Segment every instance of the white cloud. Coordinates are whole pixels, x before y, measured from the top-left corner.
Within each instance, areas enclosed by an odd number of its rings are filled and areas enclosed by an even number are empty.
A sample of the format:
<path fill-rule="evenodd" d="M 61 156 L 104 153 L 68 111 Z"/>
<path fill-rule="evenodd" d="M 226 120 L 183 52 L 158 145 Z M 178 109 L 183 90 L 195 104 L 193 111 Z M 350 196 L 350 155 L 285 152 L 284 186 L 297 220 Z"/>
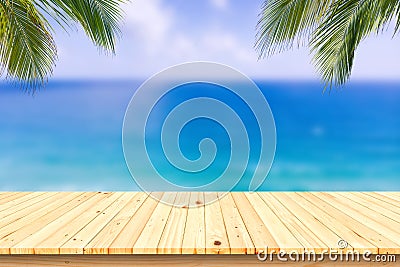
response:
<path fill-rule="evenodd" d="M 228 0 L 210 0 L 211 4 L 215 7 L 219 9 L 226 9 L 228 6 Z"/>
<path fill-rule="evenodd" d="M 172 39 L 174 40 L 170 40 L 169 52 L 170 56 L 172 56 L 176 58 L 189 58 L 199 54 L 198 49 L 198 48 L 193 40 L 184 34 L 179 33 Z"/>
<path fill-rule="evenodd" d="M 164 5 L 163 1 L 159 0 L 138 0 L 129 2 L 124 10 L 126 15 L 125 20 L 125 25 L 123 30 L 125 30 L 127 34 L 137 36 L 139 40 L 146 44 L 144 47 L 153 52 L 161 46 L 165 45 L 165 41 L 169 34 L 174 23 L 174 14 L 171 8 Z"/>
<path fill-rule="evenodd" d="M 210 34 L 203 36 L 203 45 L 207 48 L 203 50 L 206 51 L 211 55 L 208 56 L 223 58 L 228 59 L 232 59 L 244 62 L 255 62 L 256 57 L 251 47 L 246 47 L 234 34 L 230 33 L 219 32 L 215 32 Z"/>
<path fill-rule="evenodd" d="M 57 77 L 90 78 L 102 77 L 113 78 L 117 77 L 132 78 L 136 77 L 145 78 L 171 65 L 194 60 L 214 61 L 233 66 L 251 77 L 262 78 L 305 79 L 318 78 L 307 48 L 303 48 L 285 52 L 262 60 L 258 60 L 253 45 L 252 33 L 256 19 L 252 20 L 245 19 L 238 24 L 228 20 L 207 20 L 207 13 L 203 15 L 208 24 L 202 29 L 193 30 L 190 24 L 203 23 L 193 20 L 189 15 L 178 12 L 180 7 L 172 1 L 162 0 L 136 0 L 129 3 L 124 9 L 126 14 L 123 29 L 123 37 L 117 47 L 117 55 L 113 57 L 107 57 L 98 53 L 89 40 L 82 33 L 69 35 L 61 34 L 57 35 L 60 53 L 60 60 L 55 72 Z M 353 78 L 371 78 L 398 79 L 398 70 L 400 66 L 400 52 L 397 48 L 400 42 L 400 38 L 391 39 L 391 28 L 389 32 L 367 40 L 359 47 L 354 66 Z M 228 0 L 208 0 L 216 8 L 225 8 L 229 4 Z M 232 4 L 232 10 L 239 13 L 247 10 L 235 10 Z"/>
<path fill-rule="evenodd" d="M 303 51 L 292 52 L 287 55 L 283 54 L 267 61 L 258 61 L 257 56 L 253 48 L 252 40 L 244 40 L 238 37 L 235 28 L 222 30 L 218 27 L 212 27 L 202 32 L 193 33 L 182 27 L 174 20 L 179 13 L 166 1 L 160 0 L 137 0 L 127 6 L 125 29 L 127 35 L 135 38 L 128 41 L 132 43 L 131 58 L 141 66 L 132 66 L 130 71 L 135 70 L 136 76 L 143 76 L 147 77 L 169 66 L 183 62 L 200 60 L 217 62 L 230 65 L 242 71 L 250 76 L 267 77 L 286 77 L 289 72 L 282 72 L 282 68 L 289 71 L 295 78 L 312 76 L 314 72 L 307 58 L 303 56 Z M 217 8 L 227 8 L 229 0 L 210 0 L 213 6 Z M 291 62 L 290 66 L 286 66 L 287 62 Z M 305 71 L 309 73 L 304 75 Z"/>

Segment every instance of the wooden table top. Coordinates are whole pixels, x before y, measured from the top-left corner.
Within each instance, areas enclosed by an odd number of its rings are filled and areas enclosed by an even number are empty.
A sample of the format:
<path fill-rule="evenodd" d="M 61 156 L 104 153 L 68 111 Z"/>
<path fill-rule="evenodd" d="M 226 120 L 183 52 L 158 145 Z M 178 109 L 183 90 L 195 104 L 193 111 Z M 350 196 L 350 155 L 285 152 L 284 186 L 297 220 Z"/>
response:
<path fill-rule="evenodd" d="M 276 253 L 282 250 L 299 252 L 312 251 L 319 253 L 330 250 L 349 251 L 356 250 L 361 253 L 367 250 L 374 254 L 400 254 L 400 192 L 295 192 L 229 193 L 224 196 L 220 193 L 187 192 L 183 193 L 168 192 L 159 194 L 160 202 L 141 192 L 0 192 L 0 254 L 255 254 L 261 252 Z M 175 202 L 176 208 L 161 202 Z M 203 204 L 216 197 L 219 199 L 209 204 Z"/>

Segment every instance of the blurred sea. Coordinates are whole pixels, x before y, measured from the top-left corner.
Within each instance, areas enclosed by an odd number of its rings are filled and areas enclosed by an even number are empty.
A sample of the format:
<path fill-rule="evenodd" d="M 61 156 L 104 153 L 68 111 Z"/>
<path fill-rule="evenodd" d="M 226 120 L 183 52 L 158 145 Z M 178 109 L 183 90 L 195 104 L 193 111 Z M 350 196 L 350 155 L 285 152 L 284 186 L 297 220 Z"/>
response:
<path fill-rule="evenodd" d="M 257 81 L 269 103 L 275 119 L 277 134 L 277 146 L 274 165 L 260 190 L 306 191 L 311 190 L 387 190 L 400 191 L 400 83 L 366 82 L 352 82 L 340 91 L 335 90 L 322 94 L 323 85 L 317 82 L 273 81 Z M 0 191 L 30 190 L 39 191 L 43 190 L 116 191 L 139 190 L 131 177 L 125 163 L 121 143 L 121 132 L 125 110 L 132 96 L 142 81 L 53 81 L 33 96 L 4 83 L 0 84 Z M 183 141 L 183 152 L 196 159 L 195 143 Z M 225 148 L 224 133 L 217 127 L 208 127 L 215 132 L 217 141 L 223 142 L 219 147 Z M 192 136 L 201 129 L 208 129 L 198 122 L 181 137 Z M 246 178 L 234 188 L 239 191 L 245 188 Z M 227 159 L 217 157 L 223 166 Z"/>

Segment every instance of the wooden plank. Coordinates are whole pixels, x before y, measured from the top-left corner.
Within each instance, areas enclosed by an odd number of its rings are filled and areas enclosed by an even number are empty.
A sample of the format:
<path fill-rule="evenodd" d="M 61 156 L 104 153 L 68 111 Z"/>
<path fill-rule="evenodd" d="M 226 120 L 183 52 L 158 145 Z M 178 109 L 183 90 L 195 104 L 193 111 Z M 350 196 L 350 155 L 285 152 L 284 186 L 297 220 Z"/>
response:
<path fill-rule="evenodd" d="M 150 217 L 153 213 L 159 202 L 156 198 L 148 197 L 143 205 L 139 209 L 131 219 L 122 230 L 115 240 L 113 241 L 109 247 L 109 254 L 133 254 L 133 247 L 139 236 L 145 227 Z M 160 200 L 164 193 L 159 193 L 158 198 Z"/>
<path fill-rule="evenodd" d="M 38 196 L 22 202 L 14 206 L 0 212 L 0 218 L 2 218 L 2 220 L 0 220 L 0 228 L 8 224 L 8 217 L 13 216 L 18 216 L 19 213 L 26 213 L 27 208 L 29 210 L 32 206 L 37 207 L 43 201 L 45 201 L 58 193 L 54 192 L 48 192 L 46 193 L 41 194 Z"/>
<path fill-rule="evenodd" d="M 1 218 L 0 223 L 0 228 L 7 226 L 23 217 L 35 212 L 41 208 L 47 206 L 52 203 L 59 198 L 65 197 L 69 195 L 71 195 L 71 193 L 67 192 L 60 193 L 52 192 L 54 193 L 49 193 L 38 201 L 32 204 L 28 201 L 24 202 L 24 208 L 20 207 L 14 212 L 15 211 L 10 212 L 0 215 Z"/>
<path fill-rule="evenodd" d="M 231 254 L 255 254 L 255 248 L 247 229 L 243 221 L 236 205 L 232 198 L 231 193 L 225 194 L 218 193 L 219 200 L 228 238 L 230 246 Z"/>
<path fill-rule="evenodd" d="M 205 198 L 205 215 L 206 237 L 206 254 L 230 254 L 230 245 L 228 239 L 219 201 L 217 193 L 211 192 L 205 192 L 204 196 Z"/>
<path fill-rule="evenodd" d="M 9 197 L 9 196 L 17 194 L 17 192 L 10 192 L 4 191 L 0 191 L 0 200 L 4 198 Z"/>
<path fill-rule="evenodd" d="M 144 228 L 133 247 L 133 254 L 156 254 L 159 241 L 161 237 L 169 216 L 172 209 L 172 205 L 164 203 L 174 203 L 177 193 L 175 192 L 166 192 L 161 199 L 154 211 L 151 215 Z"/>
<path fill-rule="evenodd" d="M 63 240 L 67 238 L 69 233 L 64 231 L 72 228 L 73 227 L 62 228 L 66 226 L 71 226 L 70 222 L 79 217 L 85 216 L 84 212 L 103 200 L 115 194 L 104 194 L 95 194 L 94 196 L 83 201 L 72 209 L 57 217 L 54 216 L 51 222 L 32 233 L 31 233 L 15 245 L 10 248 L 11 254 L 59 254 L 59 247 L 55 246 L 54 243 L 58 245 L 61 241 L 54 238 L 56 236 Z"/>
<path fill-rule="evenodd" d="M 11 209 L 11 211 L 15 211 L 20 205 L 27 201 L 33 201 L 36 199 L 40 200 L 40 196 L 45 194 L 45 192 L 30 192 L 32 193 L 27 193 L 22 196 L 6 202 L 0 205 L 0 214 L 8 213 Z"/>
<path fill-rule="evenodd" d="M 232 197 L 236 205 L 246 227 L 252 240 L 255 247 L 255 253 L 278 253 L 280 249 L 276 241 L 259 216 L 244 194 L 238 192 L 236 193 L 232 193 Z"/>
<path fill-rule="evenodd" d="M 5 203 L 9 202 L 15 199 L 17 199 L 24 196 L 25 195 L 30 194 L 30 192 L 7 192 L 2 194 L 2 198 L 0 200 L 0 206 Z"/>
<path fill-rule="evenodd" d="M 379 192 L 379 194 L 384 194 L 384 195 L 389 197 L 395 200 L 400 202 L 400 192 Z"/>
<path fill-rule="evenodd" d="M 60 216 L 70 209 L 80 204 L 85 199 L 93 196 L 95 194 L 89 193 L 74 193 L 71 198 L 69 197 L 63 198 L 56 201 L 48 207 L 44 207 L 37 211 L 11 224 L 6 227 L 2 228 L 0 232 L 0 254 L 10 254 L 10 247 L 11 247 L 21 241 L 25 238 L 31 233 L 37 231 L 59 216 Z"/>
<path fill-rule="evenodd" d="M 360 262 L 356 261 L 341 262 L 339 261 L 331 261 L 327 255 L 323 261 L 314 262 L 312 261 L 300 261 L 296 262 L 288 261 L 279 261 L 275 255 L 272 261 L 260 262 L 255 255 L 156 255 L 97 255 L 71 255 L 49 256 L 37 255 L 33 256 L 19 255 L 11 256 L 0 256 L 0 266 L 14 267 L 27 266 L 63 266 L 90 267 L 94 266 L 99 267 L 108 267 L 112 266 L 125 267 L 140 266 L 163 267 L 197 267 L 201 266 L 206 267 L 217 267 L 268 266 L 275 267 L 279 266 L 308 267 L 317 267 L 360 266 L 370 266 L 368 267 L 382 266 L 389 267 L 400 266 L 400 256 L 396 255 L 393 261 L 384 263 L 376 261 L 374 255 L 370 257 L 372 261 L 368 262 L 361 260 Z"/>
<path fill-rule="evenodd" d="M 119 197 L 107 207 L 100 212 L 91 220 L 88 218 L 79 218 L 79 221 L 73 223 L 79 225 L 82 220 L 83 223 L 88 222 L 84 227 L 75 234 L 69 234 L 69 240 L 60 247 L 60 254 L 84 254 L 84 248 L 111 220 L 119 213 L 122 208 L 134 198 L 136 193 L 118 193 Z M 75 232 L 75 229 L 79 229 L 79 226 L 74 229 L 72 228 L 71 232 Z"/>
<path fill-rule="evenodd" d="M 117 215 L 98 233 L 96 235 L 84 248 L 84 254 L 109 254 L 109 248 L 112 243 L 127 224 L 135 215 L 137 211 L 143 204 L 148 197 L 148 194 L 140 192 L 140 193 L 135 194 L 134 198 L 125 205 Z"/>
<path fill-rule="evenodd" d="M 17 231 L 24 226 L 29 225 L 36 220 L 41 217 L 52 212 L 56 209 L 83 194 L 77 192 L 75 193 L 65 193 L 65 197 L 63 194 L 57 194 L 54 199 L 49 199 L 53 201 L 45 206 L 43 206 L 35 211 L 30 212 L 29 214 L 18 216 L 14 218 L 11 216 L 6 219 L 15 219 L 9 221 L 8 225 L 3 225 L 0 231 L 0 240 L 5 237 Z"/>
<path fill-rule="evenodd" d="M 204 196 L 204 192 L 192 192 L 190 195 L 189 207 L 187 217 L 182 245 L 182 254 L 205 254 L 205 249 L 206 245 L 205 240 L 205 217 Z"/>
<path fill-rule="evenodd" d="M 174 206 L 171 211 L 164 229 L 160 240 L 158 244 L 157 251 L 158 254 L 182 254 L 182 246 L 188 211 L 189 207 L 190 193 L 188 192 L 179 192 L 175 200 Z"/>
<path fill-rule="evenodd" d="M 368 195 L 380 200 L 397 207 L 400 207 L 400 201 L 397 201 L 389 197 L 388 196 L 378 192 L 365 192 L 364 194 Z"/>
<path fill-rule="evenodd" d="M 343 237 L 344 242 L 345 241 L 360 253 L 364 253 L 365 251 L 369 251 L 372 253 L 378 253 L 378 248 L 366 239 L 359 235 L 358 231 L 354 229 L 355 224 L 360 227 L 362 227 L 361 224 L 345 214 L 338 211 L 321 202 L 315 202 L 315 198 L 313 201 L 310 200 L 311 196 L 303 197 L 304 193 L 299 194 L 297 193 L 286 193 L 295 201 L 307 209 L 311 214 L 328 227 Z M 367 229 L 365 226 L 363 229 Z"/>
<path fill-rule="evenodd" d="M 273 197 L 289 210 L 292 214 L 306 226 L 305 231 L 314 233 L 322 239 L 327 246 L 326 248 L 330 251 L 333 250 L 338 250 L 337 244 L 339 240 L 344 239 L 336 233 L 331 229 L 324 224 L 314 216 L 306 209 L 301 205 L 295 201 L 289 196 L 294 193 L 287 194 L 279 192 L 273 193 Z M 352 250 L 351 245 L 349 248 L 343 251 Z"/>
<path fill-rule="evenodd" d="M 257 194 L 263 199 L 265 203 L 279 218 L 286 227 L 300 243 L 306 251 L 313 251 L 316 253 L 323 253 L 328 247 L 315 233 L 307 228 L 307 225 L 300 220 L 289 211 L 283 204 L 273 197 L 273 194 L 264 192 Z"/>
<path fill-rule="evenodd" d="M 396 212 L 393 212 L 392 209 L 389 209 L 389 205 L 385 206 L 378 205 L 370 200 L 369 197 L 362 197 L 356 193 L 349 193 L 345 195 L 341 194 L 344 197 L 362 205 L 369 208 L 369 209 L 373 210 L 373 212 L 382 214 L 388 218 L 392 219 L 393 221 L 400 222 L 400 214 Z M 373 199 L 376 200 L 377 202 L 377 199 Z"/>
<path fill-rule="evenodd" d="M 123 193 L 118 192 L 116 193 L 105 193 L 103 198 L 95 202 L 89 203 L 91 201 L 89 200 L 79 206 L 80 209 L 77 209 L 65 214 L 54 221 L 17 245 L 16 248 L 25 247 L 33 247 L 35 254 L 60 254 L 60 249 L 64 243 L 71 239 L 79 231 L 98 217 L 107 210 L 107 208 L 123 196 Z"/>
<path fill-rule="evenodd" d="M 328 195 L 334 197 L 334 200 L 342 203 L 342 205 L 347 206 L 347 210 L 350 208 L 356 214 L 353 216 L 364 216 L 369 218 L 365 220 L 374 220 L 379 225 L 375 225 L 372 229 L 376 230 L 380 229 L 379 230 L 380 233 L 388 234 L 387 230 L 391 231 L 390 232 L 390 236 L 387 237 L 392 238 L 392 232 L 396 233 L 400 233 L 400 223 L 376 211 L 357 202 L 351 202 L 350 206 L 348 205 L 350 200 L 339 193 L 331 193 Z M 377 228 L 375 229 L 375 227 L 379 227 Z M 400 237 L 399 239 L 396 240 L 400 240 Z"/>
<path fill-rule="evenodd" d="M 399 223 L 400 221 L 400 207 L 398 207 L 395 205 L 388 204 L 387 202 L 381 200 L 363 193 L 356 192 L 352 193 L 348 195 L 352 195 L 353 194 L 362 199 L 363 199 L 368 202 L 371 202 L 372 206 L 370 207 L 375 207 L 379 210 L 385 210 L 390 211 L 396 214 L 397 215 L 393 218 L 392 218 L 391 214 L 390 216 L 392 219 L 396 219 Z"/>
<path fill-rule="evenodd" d="M 381 192 L 356 193 L 352 192 L 310 193 L 229 193 L 222 198 L 219 193 L 159 193 L 155 200 L 144 193 L 67 193 L 27 193 L 20 196 L 10 193 L 0 194 L 0 200 L 9 199 L 4 204 L 9 207 L 0 212 L 0 254 L 40 253 L 121 254 L 155 253 L 180 254 L 229 253 L 253 254 L 265 250 L 269 253 L 276 253 L 280 250 L 302 252 L 303 248 L 317 252 L 328 249 L 337 250 L 337 242 L 342 239 L 351 245 L 342 251 L 343 253 L 356 249 L 361 253 L 366 250 L 376 253 L 384 254 L 400 253 L 400 211 L 400 201 L 396 201 L 398 194 Z M 174 203 L 177 208 L 162 203 Z M 204 207 L 211 199 L 216 200 Z M 9 203 L 15 203 L 15 210 Z M 162 202 L 158 201 L 162 197 Z"/>
<path fill-rule="evenodd" d="M 245 193 L 246 196 L 251 204 L 254 208 L 265 225 L 277 243 L 280 248 L 285 248 L 286 252 L 296 251 L 296 252 L 300 253 L 304 252 L 304 248 L 302 244 L 298 241 L 290 230 L 286 227 L 275 213 L 271 209 L 260 197 L 257 193 Z"/>
<path fill-rule="evenodd" d="M 1 229 L 0 242 L 0 254 L 10 254 L 10 248 L 21 241 L 25 238 L 39 230 L 57 218 L 80 204 L 84 201 L 96 195 L 95 193 L 85 193 L 69 202 L 62 205 L 53 210 L 50 210 L 42 216 L 38 217 L 32 217 L 32 220 L 21 220 L 14 223 L 10 225 L 9 229 L 3 228 Z M 15 227 L 15 229 L 12 228 Z"/>
<path fill-rule="evenodd" d="M 327 195 L 319 193 L 317 195 L 309 193 L 302 193 L 302 195 L 313 201 L 320 203 L 321 207 L 323 207 L 325 211 L 334 216 L 340 220 L 346 220 L 345 225 L 349 226 L 355 233 L 357 233 L 366 239 L 372 244 L 379 248 L 380 252 L 385 253 L 394 253 L 393 249 L 400 246 L 390 238 L 391 234 L 395 236 L 394 232 L 386 236 L 382 233 L 388 233 L 384 227 L 381 227 L 381 224 L 376 222 L 369 217 L 363 216 L 358 212 L 348 207 L 352 205 L 344 205 L 339 202 L 341 201 L 336 201 L 334 197 L 330 197 Z M 340 214 L 345 214 L 345 217 L 341 217 Z M 398 233 L 397 235 L 399 238 L 400 236 Z"/>

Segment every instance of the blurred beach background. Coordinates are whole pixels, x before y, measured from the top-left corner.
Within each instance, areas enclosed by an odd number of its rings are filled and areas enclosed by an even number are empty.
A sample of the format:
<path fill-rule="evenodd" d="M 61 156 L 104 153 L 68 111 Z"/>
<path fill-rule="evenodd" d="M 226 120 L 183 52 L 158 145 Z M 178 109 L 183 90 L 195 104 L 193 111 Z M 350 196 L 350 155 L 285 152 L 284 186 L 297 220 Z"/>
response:
<path fill-rule="evenodd" d="M 342 92 L 321 93 L 321 84 L 314 82 L 284 82 L 258 81 L 259 85 L 267 99 L 274 114 L 277 132 L 277 147 L 275 160 L 270 173 L 260 190 L 400 190 L 399 175 L 400 169 L 400 83 L 352 83 Z M 0 101 L 0 148 L 0 190 L 138 190 L 125 164 L 122 148 L 121 133 L 124 114 L 130 99 L 140 82 L 136 81 L 80 82 L 65 81 L 50 83 L 45 91 L 39 92 L 33 97 L 21 93 L 13 88 L 2 89 Z M 192 127 L 190 135 L 210 130 L 199 125 Z M 188 153 L 197 151 L 197 146 L 189 143 L 182 149 Z M 234 190 L 245 190 L 246 181 L 242 181 Z M 226 158 L 216 159 L 226 163 Z"/>
<path fill-rule="evenodd" d="M 266 60 L 258 60 L 253 48 L 256 21 L 261 1 L 233 1 L 225 0 L 187 1 L 137 0 L 126 6 L 126 21 L 122 28 L 124 34 L 118 44 L 116 56 L 103 55 L 93 47 L 80 31 L 69 35 L 58 28 L 56 38 L 60 55 L 54 75 L 45 89 L 31 94 L 25 93 L 5 82 L 0 83 L 0 191 L 82 190 L 123 191 L 139 189 L 131 177 L 124 160 L 121 137 L 124 114 L 131 97 L 143 81 L 168 66 L 194 60 L 214 61 L 232 66 L 252 78 L 260 88 L 268 101 L 275 118 L 277 137 L 275 162 L 260 190 L 306 191 L 311 190 L 386 190 L 399 191 L 400 157 L 400 63 L 399 38 L 392 39 L 390 33 L 366 40 L 358 52 L 351 82 L 342 88 L 323 93 L 323 84 L 319 82 L 307 50 L 302 48 L 283 53 Z M 233 189 L 238 191 L 246 189 L 245 179 Z M 194 146 L 187 145 L 188 155 Z M 201 125 L 191 130 L 197 133 Z"/>

